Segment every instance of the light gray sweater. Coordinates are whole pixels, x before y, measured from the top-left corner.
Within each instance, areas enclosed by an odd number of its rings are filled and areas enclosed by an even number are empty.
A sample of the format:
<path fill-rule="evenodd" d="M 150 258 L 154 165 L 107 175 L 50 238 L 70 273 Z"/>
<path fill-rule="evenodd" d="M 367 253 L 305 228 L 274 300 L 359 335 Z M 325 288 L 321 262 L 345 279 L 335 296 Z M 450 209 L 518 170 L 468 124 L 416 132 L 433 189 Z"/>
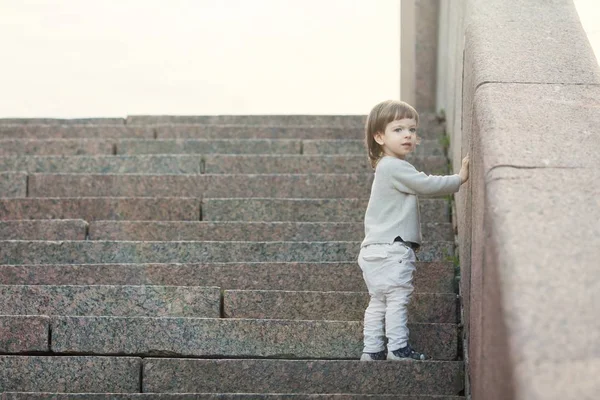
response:
<path fill-rule="evenodd" d="M 422 240 L 418 199 L 418 195 L 428 195 L 433 196 L 450 194 L 458 191 L 462 181 L 458 174 L 444 176 L 430 175 L 417 171 L 414 166 L 407 161 L 390 156 L 385 156 L 377 163 L 369 201 L 365 215 L 365 237 L 360 247 L 370 244 L 381 243 L 391 244 L 397 236 L 401 236 L 403 240 L 416 243 L 420 245 Z"/>

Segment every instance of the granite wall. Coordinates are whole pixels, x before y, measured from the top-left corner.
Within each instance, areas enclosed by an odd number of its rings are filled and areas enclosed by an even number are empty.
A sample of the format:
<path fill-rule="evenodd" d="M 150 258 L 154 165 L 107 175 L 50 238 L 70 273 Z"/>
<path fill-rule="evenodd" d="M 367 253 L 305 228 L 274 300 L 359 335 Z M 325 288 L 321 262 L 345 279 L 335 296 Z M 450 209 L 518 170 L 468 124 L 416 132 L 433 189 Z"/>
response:
<path fill-rule="evenodd" d="M 468 359 L 468 384 L 473 399 L 562 399 L 594 399 L 600 391 L 600 209 L 600 70 L 571 0 L 447 0 L 440 3 L 437 87 L 437 110 L 444 109 L 451 141 L 450 155 L 456 172 L 464 155 L 471 153 L 471 180 L 461 190 L 456 199 L 466 340 L 465 353 Z"/>

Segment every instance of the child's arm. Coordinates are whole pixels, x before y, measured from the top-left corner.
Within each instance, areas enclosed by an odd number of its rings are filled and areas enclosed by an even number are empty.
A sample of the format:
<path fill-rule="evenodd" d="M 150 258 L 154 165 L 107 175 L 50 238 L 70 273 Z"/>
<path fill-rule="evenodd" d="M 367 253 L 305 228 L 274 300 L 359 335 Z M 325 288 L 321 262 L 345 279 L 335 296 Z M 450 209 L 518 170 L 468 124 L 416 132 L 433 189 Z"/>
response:
<path fill-rule="evenodd" d="M 403 160 L 397 159 L 390 162 L 385 171 L 395 188 L 400 191 L 420 195 L 444 195 L 457 192 L 462 184 L 468 179 L 468 156 L 463 162 L 463 166 L 460 174 L 448 175 L 443 176 L 439 175 L 428 175 L 423 172 L 417 171 L 413 165 Z"/>

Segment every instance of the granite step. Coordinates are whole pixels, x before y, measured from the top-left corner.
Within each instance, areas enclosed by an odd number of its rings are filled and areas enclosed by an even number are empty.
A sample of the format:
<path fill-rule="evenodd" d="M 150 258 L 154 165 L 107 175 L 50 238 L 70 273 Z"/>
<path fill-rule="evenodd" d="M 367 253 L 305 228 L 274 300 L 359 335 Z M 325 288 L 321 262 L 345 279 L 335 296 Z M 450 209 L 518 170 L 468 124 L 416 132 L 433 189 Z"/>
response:
<path fill-rule="evenodd" d="M 361 292 L 367 291 L 360 269 L 355 261 L 346 263 L 331 262 L 327 263 L 271 263 L 267 262 L 251 263 L 230 262 L 220 263 L 135 264 L 40 264 L 0 265 L 0 284 L 11 285 L 156 285 L 179 286 L 217 286 L 223 289 L 264 290 L 348 291 Z M 449 262 L 417 262 L 414 277 L 415 292 L 454 293 L 454 265 Z"/>
<path fill-rule="evenodd" d="M 115 147 L 114 140 L 106 139 L 99 140 L 95 139 L 0 139 L 0 156 L 27 155 L 102 155 L 100 154 L 108 155 L 115 154 Z"/>
<path fill-rule="evenodd" d="M 18 172 L 0 172 L 0 196 L 4 198 L 25 197 L 27 194 L 27 181 L 28 177 L 26 173 Z"/>
<path fill-rule="evenodd" d="M 116 154 L 205 154 L 209 153 L 236 154 L 301 154 L 302 144 L 302 140 L 288 139 L 159 139 L 153 140 L 121 139 L 116 142 Z"/>
<path fill-rule="evenodd" d="M 7 354 L 46 352 L 50 350 L 50 320 L 48 316 L 30 315 L 20 315 L 16 316 L 6 315 L 0 315 L 0 353 Z M 0 393 L 3 387 L 0 383 Z"/>
<path fill-rule="evenodd" d="M 456 396 L 399 395 L 393 394 L 388 395 L 368 394 L 322 394 L 258 393 L 187 393 L 183 394 L 169 393 L 145 393 L 133 394 L 111 393 L 88 393 L 84 394 L 50 393 L 16 392 L 8 392 L 0 395 L 0 400 L 122 400 L 242 400 L 277 400 L 281 399 L 300 400 L 386 400 L 390 399 L 407 400 L 464 400 L 464 397 Z"/>
<path fill-rule="evenodd" d="M 191 263 L 244 261 L 249 262 L 291 262 L 295 261 L 312 262 L 354 262 L 357 258 L 361 242 L 339 241 L 317 242 L 241 242 L 219 241 L 151 241 L 147 242 L 125 241 L 0 241 L 0 264 L 16 265 L 29 264 L 93 264 L 116 263 Z M 419 261 L 446 261 L 454 252 L 454 242 L 424 242 L 417 254 Z"/>
<path fill-rule="evenodd" d="M 254 125 L 279 127 L 284 126 L 329 126 L 349 128 L 364 128 L 366 120 L 366 115 L 183 115 L 129 115 L 126 120 L 126 125 L 167 124 L 208 124 L 212 125 L 231 124 L 250 126 Z"/>
<path fill-rule="evenodd" d="M 51 321 L 53 352 L 59 354 L 160 356 L 212 357 L 225 358 L 233 357 L 303 359 L 359 359 L 363 348 L 363 323 L 359 321 L 330 321 L 205 318 L 185 318 L 165 317 L 159 318 L 137 317 L 98 317 L 52 316 Z M 429 324 L 409 323 L 409 340 L 434 360 L 455 360 L 457 356 L 457 324 Z"/>
<path fill-rule="evenodd" d="M 355 139 L 341 139 L 337 140 L 302 140 L 302 154 L 354 154 L 367 156 L 365 144 L 363 139 L 359 140 Z M 434 139 L 423 139 L 412 153 L 417 156 L 444 156 L 444 150 L 440 140 Z"/>
<path fill-rule="evenodd" d="M 0 387 L 3 392 L 23 392 L 96 393 L 139 393 L 141 385 L 142 360 L 136 357 L 64 356 L 22 356 L 0 355 Z"/>
<path fill-rule="evenodd" d="M 386 394 L 396 396 L 406 395 L 411 396 L 403 400 L 417 400 L 411 395 L 456 395 L 464 389 L 464 364 L 460 362 L 383 362 L 371 363 L 349 360 L 320 360 L 316 361 L 294 360 L 209 360 L 154 358 L 144 359 L 143 392 L 168 392 L 177 393 L 212 392 L 216 393 L 239 392 L 320 393 Z"/>
<path fill-rule="evenodd" d="M 115 316 L 134 317 L 138 316 L 155 317 L 201 317 L 220 318 L 221 298 L 220 287 L 174 286 L 126 286 L 74 285 L 56 286 L 34 285 L 0 285 L 0 315 L 42 315 L 75 316 Z"/>
<path fill-rule="evenodd" d="M 89 240 L 162 241 L 204 241 L 208 240 L 217 241 L 362 241 L 364 237 L 364 224 L 360 222 L 250 222 L 243 221 L 239 222 L 183 221 L 171 222 L 157 221 L 97 221 L 89 223 Z M 451 223 L 427 223 L 422 225 L 422 235 L 429 241 L 451 241 L 455 239 Z M 20 229 L 8 231 L 5 235 L 10 237 L 3 237 L 3 224 L 0 220 L 0 240 L 40 240 L 34 236 L 37 231 L 24 230 L 17 224 L 10 224 Z M 45 232 L 49 229 L 39 230 L 42 240 L 81 240 L 85 238 L 85 228 L 83 232 L 83 236 L 72 239 L 60 236 L 60 231 Z M 43 227 L 45 225 L 37 224 L 35 226 Z M 24 237 L 20 237 L 21 231 Z"/>
<path fill-rule="evenodd" d="M 305 155 L 207 155 L 203 156 L 205 173 L 211 174 L 224 173 L 228 174 L 251 173 L 261 174 L 278 173 L 282 174 L 313 173 L 360 173 L 373 171 L 370 165 L 366 155 Z M 448 169 L 446 157 L 437 156 L 411 156 L 407 158 L 417 169 L 430 174 L 447 174 Z"/>
<path fill-rule="evenodd" d="M 109 155 L 104 156 L 10 156 L 0 157 L 0 171 L 24 171 L 30 173 L 85 173 L 108 174 L 123 174 L 127 173 L 142 174 L 202 174 L 202 156 L 160 155 L 125 156 Z"/>
<path fill-rule="evenodd" d="M 364 292 L 314 291 L 240 290 L 225 290 L 223 296 L 224 316 L 228 318 L 283 319 L 304 320 L 321 320 L 362 321 L 369 302 L 369 294 Z M 457 323 L 456 313 L 457 297 L 453 294 L 415 293 L 408 307 L 408 321 L 415 323 Z"/>
<path fill-rule="evenodd" d="M 313 199 L 309 198 L 278 199 L 274 198 L 204 198 L 202 202 L 202 220 L 209 221 L 281 221 L 316 222 L 363 222 L 365 213 L 368 203 L 368 198 Z M 420 199 L 421 223 L 441 222 L 440 223 L 450 222 L 449 202 L 445 199 Z"/>
<path fill-rule="evenodd" d="M 245 197 L 278 198 L 300 198 L 313 197 L 317 192 L 320 198 L 355 198 L 359 197 L 368 198 L 373 178 L 373 173 L 363 173 L 361 174 L 291 174 L 237 175 L 219 174 L 189 175 L 151 175 L 129 174 L 125 175 L 105 174 L 30 174 L 28 180 L 28 196 L 33 197 L 166 197 L 221 197 L 236 198 Z"/>
<path fill-rule="evenodd" d="M 127 127 L 123 125 L 101 125 L 79 124 L 64 125 L 44 124 L 36 124 L 4 125 L 0 124 L 0 139 L 29 139 L 88 138 L 92 139 L 103 138 L 126 138 L 151 139 L 155 137 L 154 128 L 147 126 Z"/>
<path fill-rule="evenodd" d="M 8 156 L 0 157 L 0 171 L 22 171 L 30 173 L 73 173 L 120 174 L 124 173 L 143 174 L 197 174 L 201 173 L 214 174 L 268 174 L 277 173 L 281 174 L 318 173 L 360 173 L 373 172 L 365 155 L 268 155 L 216 154 L 214 155 L 115 155 L 93 156 Z M 422 156 L 409 159 L 417 169 L 434 174 L 447 174 L 447 161 L 444 157 L 434 156 Z"/>
<path fill-rule="evenodd" d="M 106 220 L 125 220 L 196 221 L 200 219 L 201 200 L 197 198 L 171 197 L 164 198 L 122 197 L 79 197 L 71 198 L 67 197 L 61 198 L 0 198 L 0 220 L 53 219 L 75 219 L 80 218 L 87 221 Z"/>
<path fill-rule="evenodd" d="M 88 225 L 87 221 L 77 219 L 71 220 L 18 220 L 0 221 L 0 240 L 85 240 L 87 235 Z"/>

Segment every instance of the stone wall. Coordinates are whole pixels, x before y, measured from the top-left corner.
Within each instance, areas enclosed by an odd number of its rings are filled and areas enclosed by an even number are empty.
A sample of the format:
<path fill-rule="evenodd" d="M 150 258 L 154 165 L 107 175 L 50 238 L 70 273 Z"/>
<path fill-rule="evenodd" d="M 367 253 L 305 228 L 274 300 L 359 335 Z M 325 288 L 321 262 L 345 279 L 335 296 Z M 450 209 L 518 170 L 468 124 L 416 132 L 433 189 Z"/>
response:
<path fill-rule="evenodd" d="M 445 109 L 454 169 L 458 171 L 461 159 L 467 152 L 471 154 L 471 180 L 457 196 L 457 220 L 459 228 L 461 272 L 467 347 L 469 385 L 473 399 L 571 399 L 596 398 L 600 390 L 600 267 L 600 101 L 600 71 L 571 0 L 450 0 L 441 2 L 439 34 L 437 109 Z"/>

